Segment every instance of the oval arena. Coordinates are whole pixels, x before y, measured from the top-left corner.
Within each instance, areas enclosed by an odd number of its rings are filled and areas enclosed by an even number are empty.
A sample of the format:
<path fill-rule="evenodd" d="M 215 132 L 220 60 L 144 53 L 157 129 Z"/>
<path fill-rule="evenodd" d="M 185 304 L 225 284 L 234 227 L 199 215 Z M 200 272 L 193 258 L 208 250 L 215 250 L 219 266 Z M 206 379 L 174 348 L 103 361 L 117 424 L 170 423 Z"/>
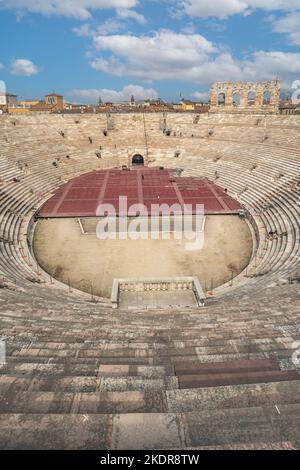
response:
<path fill-rule="evenodd" d="M 299 383 L 299 271 L 300 117 L 260 113 L 172 113 L 56 114 L 20 116 L 0 116 L 0 277 L 1 338 L 6 350 L 6 361 L 1 365 L 0 386 L 1 401 L 0 428 L 1 448 L 30 449 L 173 449 L 250 448 L 293 449 L 299 446 L 300 390 Z M 134 203 L 157 202 L 204 205 L 204 247 L 199 251 L 188 251 L 177 240 L 99 240 L 96 235 L 98 203 L 114 203 L 121 194 Z"/>

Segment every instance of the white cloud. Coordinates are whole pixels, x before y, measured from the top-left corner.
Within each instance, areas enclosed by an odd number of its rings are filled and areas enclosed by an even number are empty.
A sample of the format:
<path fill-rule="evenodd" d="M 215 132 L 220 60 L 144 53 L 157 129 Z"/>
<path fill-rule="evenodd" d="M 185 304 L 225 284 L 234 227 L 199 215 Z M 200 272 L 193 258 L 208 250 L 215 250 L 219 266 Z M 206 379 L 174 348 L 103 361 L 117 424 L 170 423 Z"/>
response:
<path fill-rule="evenodd" d="M 221 0 L 209 0 L 211 1 L 203 0 L 185 0 L 181 3 L 183 3 L 184 10 L 189 16 L 196 17 L 211 17 L 224 18 L 230 15 L 239 13 L 243 13 L 247 10 L 248 6 L 246 2 L 239 0 L 231 0 L 227 1 Z"/>
<path fill-rule="evenodd" d="M 210 97 L 209 91 L 205 92 L 199 92 L 197 91 L 193 93 L 192 94 L 191 96 L 198 101 L 202 102 L 207 102 L 209 99 L 209 95 Z"/>
<path fill-rule="evenodd" d="M 126 25 L 126 19 L 132 19 L 136 21 L 141 24 L 145 24 L 146 20 L 144 16 L 132 10 L 123 8 L 121 9 L 117 9 L 116 12 L 117 17 L 109 18 L 99 25 L 94 25 L 86 23 L 78 27 L 74 27 L 73 31 L 76 35 L 81 37 L 88 36 L 106 35 L 111 34 L 118 32 L 123 29 Z"/>
<path fill-rule="evenodd" d="M 118 35 L 102 36 L 94 36 L 94 44 L 97 51 L 110 51 L 112 55 L 107 59 L 101 56 L 91 61 L 91 66 L 95 69 L 99 70 L 119 76 L 124 74 L 133 76 L 147 81 L 163 79 L 185 79 L 194 77 L 196 81 L 200 70 L 195 70 L 195 66 L 204 62 L 208 59 L 209 54 L 216 52 L 216 48 L 201 35 L 187 35 L 166 30 L 162 30 L 150 36 Z"/>
<path fill-rule="evenodd" d="M 124 19 L 133 19 L 139 23 L 141 24 L 145 24 L 146 22 L 146 20 L 144 16 L 143 15 L 132 10 L 126 9 L 117 9 L 117 16 Z"/>
<path fill-rule="evenodd" d="M 93 35 L 95 32 L 90 24 L 86 23 L 78 27 L 74 27 L 72 30 L 76 35 L 80 37 L 84 37 L 93 36 Z M 115 32 L 114 30 L 113 32 Z M 105 34 L 104 32 L 103 34 Z"/>
<path fill-rule="evenodd" d="M 155 89 L 149 88 L 147 89 L 141 86 L 135 85 L 126 85 L 123 89 L 119 91 L 110 89 L 76 89 L 71 91 L 67 93 L 67 96 L 74 98 L 80 102 L 89 103 L 98 103 L 99 97 L 101 97 L 102 101 L 111 102 L 116 102 L 129 101 L 133 94 L 136 100 L 150 99 L 154 99 L 158 98 L 158 94 Z"/>
<path fill-rule="evenodd" d="M 290 44 L 296 45 L 300 45 L 300 12 L 294 12 L 283 17 L 279 19 L 273 21 L 273 29 L 275 32 L 287 34 Z"/>
<path fill-rule="evenodd" d="M 215 81 L 268 80 L 278 76 L 287 83 L 299 77 L 300 71 L 300 53 L 296 53 L 277 51 L 257 51 L 247 58 L 240 60 L 235 59 L 229 52 L 219 49 L 212 42 L 207 41 L 202 35 L 177 33 L 170 31 L 162 30 L 150 36 L 119 35 L 97 35 L 93 38 L 96 51 L 101 55 L 90 60 L 90 65 L 95 69 L 116 76 L 128 76 L 149 82 L 157 80 L 176 80 L 197 83 L 199 87 L 206 86 Z"/>
<path fill-rule="evenodd" d="M 86 23 L 78 27 L 74 27 L 73 30 L 77 36 L 83 37 L 88 36 L 92 37 L 98 35 L 103 35 L 112 34 L 117 32 L 121 30 L 124 26 L 121 22 L 113 18 L 109 18 L 101 24 L 97 26 L 93 26 L 90 24 Z"/>
<path fill-rule="evenodd" d="M 284 79 L 290 76 L 291 77 L 299 75 L 300 71 L 300 53 L 291 53 L 279 51 L 266 52 L 264 51 L 258 51 L 253 54 L 253 59 L 245 61 L 243 65 L 243 75 L 248 78 L 254 80 L 256 76 L 260 78 L 271 79 L 276 75 Z"/>
<path fill-rule="evenodd" d="M 40 71 L 39 70 L 37 66 L 33 64 L 33 62 L 27 59 L 17 59 L 12 62 L 10 69 L 11 74 L 16 75 L 22 76 L 26 76 L 28 77 L 36 74 Z"/>
<path fill-rule="evenodd" d="M 57 15 L 76 18 L 84 20 L 91 17 L 91 11 L 95 10 L 120 8 L 121 9 L 129 9 L 136 6 L 139 0 L 50 0 L 0 0 L 0 8 L 10 10 L 14 10 L 20 14 L 29 12 L 34 13 L 38 13 L 47 16 Z"/>
<path fill-rule="evenodd" d="M 231 15 L 236 14 L 248 14 L 257 9 L 262 9 L 268 11 L 277 11 L 275 10 L 290 11 L 300 9 L 300 0 L 208 0 L 181 0 L 180 4 L 183 8 L 186 14 L 193 17 L 207 17 L 226 18 Z"/>
<path fill-rule="evenodd" d="M 112 34 L 112 33 L 120 31 L 124 26 L 121 22 L 112 18 L 105 21 L 105 22 L 97 27 L 97 33 L 100 34 Z"/>

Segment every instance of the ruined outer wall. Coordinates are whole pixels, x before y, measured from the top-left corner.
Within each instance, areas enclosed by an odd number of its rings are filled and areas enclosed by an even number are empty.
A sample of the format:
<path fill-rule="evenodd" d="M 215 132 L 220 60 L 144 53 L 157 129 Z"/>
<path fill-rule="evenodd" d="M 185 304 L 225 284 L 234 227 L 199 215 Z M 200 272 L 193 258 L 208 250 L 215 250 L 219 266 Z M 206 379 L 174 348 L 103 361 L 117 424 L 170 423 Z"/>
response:
<path fill-rule="evenodd" d="M 212 85 L 211 92 L 211 105 L 210 112 L 237 113 L 260 114 L 279 114 L 280 84 L 279 80 L 274 80 L 269 82 L 258 82 L 254 83 L 248 82 L 217 82 Z M 255 102 L 251 104 L 248 103 L 248 96 L 249 92 L 254 92 L 256 95 Z M 233 103 L 233 97 L 235 93 L 239 93 L 240 97 L 240 103 L 236 107 Z M 221 93 L 225 93 L 225 105 L 219 105 L 218 100 Z M 270 92 L 270 101 L 268 104 L 264 104 L 264 92 Z"/>

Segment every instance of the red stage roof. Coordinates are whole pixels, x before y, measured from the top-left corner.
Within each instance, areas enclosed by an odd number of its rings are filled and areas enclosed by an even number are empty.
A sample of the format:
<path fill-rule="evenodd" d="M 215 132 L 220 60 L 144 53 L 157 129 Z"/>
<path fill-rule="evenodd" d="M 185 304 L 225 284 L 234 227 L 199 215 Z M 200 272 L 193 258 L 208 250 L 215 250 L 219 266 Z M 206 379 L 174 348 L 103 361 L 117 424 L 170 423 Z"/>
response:
<path fill-rule="evenodd" d="M 100 204 L 111 204 L 115 207 L 117 215 L 125 215 L 119 208 L 119 196 L 127 196 L 127 207 L 139 203 L 145 205 L 149 212 L 152 204 L 166 204 L 170 205 L 179 204 L 182 209 L 184 205 L 191 205 L 193 213 L 196 213 L 196 204 L 204 205 L 205 214 L 228 214 L 237 213 L 240 208 L 239 203 L 232 198 L 220 187 L 211 182 L 207 178 L 199 179 L 188 177 L 174 177 L 170 170 L 153 168 L 140 167 L 127 170 L 114 169 L 110 170 L 93 171 L 71 180 L 57 190 L 53 196 L 43 205 L 39 213 L 39 217 L 47 218 L 56 217 L 93 217 L 98 215 L 97 210 Z"/>

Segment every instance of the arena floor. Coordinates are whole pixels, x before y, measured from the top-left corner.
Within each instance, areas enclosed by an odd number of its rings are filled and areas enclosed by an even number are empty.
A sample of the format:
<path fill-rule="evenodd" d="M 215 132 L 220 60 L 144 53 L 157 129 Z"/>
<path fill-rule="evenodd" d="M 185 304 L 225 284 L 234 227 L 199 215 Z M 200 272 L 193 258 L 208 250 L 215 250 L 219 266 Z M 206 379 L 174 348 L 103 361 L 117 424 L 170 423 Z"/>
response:
<path fill-rule="evenodd" d="M 142 278 L 153 277 L 198 276 L 202 285 L 208 289 L 221 285 L 240 273 L 248 265 L 252 251 L 252 237 L 247 223 L 235 215 L 212 215 L 206 217 L 204 245 L 203 249 L 199 251 L 186 251 L 185 241 L 165 240 L 99 240 L 94 230 L 89 230 L 88 234 L 82 235 L 77 219 L 40 219 L 37 224 L 34 236 L 33 247 L 36 258 L 43 269 L 55 278 L 78 289 L 90 293 L 92 288 L 94 294 L 103 297 L 110 297 L 113 278 L 141 277 Z"/>

